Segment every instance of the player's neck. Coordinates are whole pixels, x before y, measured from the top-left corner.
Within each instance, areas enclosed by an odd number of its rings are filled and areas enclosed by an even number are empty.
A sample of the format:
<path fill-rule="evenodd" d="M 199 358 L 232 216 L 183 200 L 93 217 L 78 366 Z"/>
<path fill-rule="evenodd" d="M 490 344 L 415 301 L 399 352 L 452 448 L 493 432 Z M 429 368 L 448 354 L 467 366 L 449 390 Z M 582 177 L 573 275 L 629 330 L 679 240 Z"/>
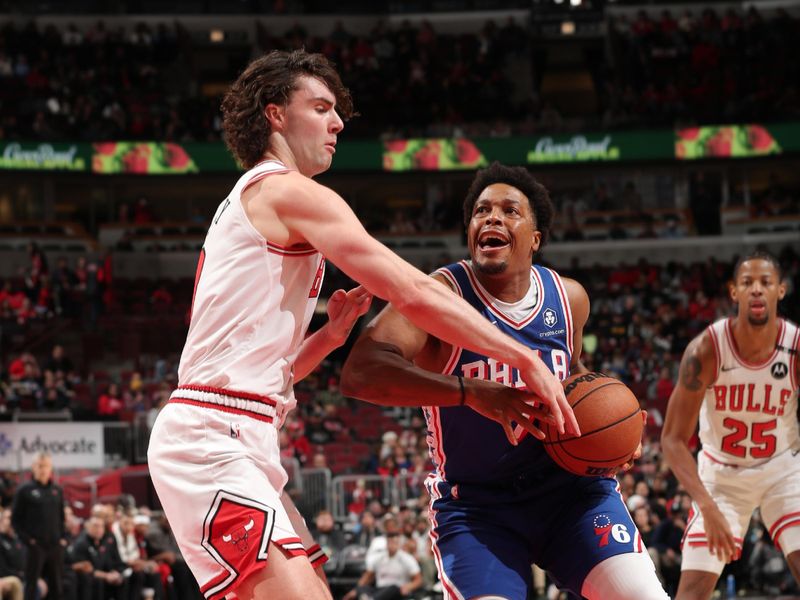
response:
<path fill-rule="evenodd" d="M 523 299 L 527 293 L 531 285 L 530 276 L 527 272 L 524 276 L 514 276 L 510 277 L 506 274 L 491 276 L 476 270 L 476 276 L 480 284 L 495 298 L 503 302 L 511 304 L 519 301 Z"/>
<path fill-rule="evenodd" d="M 273 160 L 280 162 L 289 169 L 299 170 L 293 154 L 286 141 L 283 137 L 273 133 L 270 137 L 268 148 L 262 157 L 262 161 Z"/>
<path fill-rule="evenodd" d="M 732 323 L 733 336 L 739 354 L 745 359 L 752 362 L 758 362 L 772 355 L 776 342 L 779 330 L 779 319 L 775 316 L 763 325 L 754 325 L 748 322 L 747 317 L 737 316 Z"/>

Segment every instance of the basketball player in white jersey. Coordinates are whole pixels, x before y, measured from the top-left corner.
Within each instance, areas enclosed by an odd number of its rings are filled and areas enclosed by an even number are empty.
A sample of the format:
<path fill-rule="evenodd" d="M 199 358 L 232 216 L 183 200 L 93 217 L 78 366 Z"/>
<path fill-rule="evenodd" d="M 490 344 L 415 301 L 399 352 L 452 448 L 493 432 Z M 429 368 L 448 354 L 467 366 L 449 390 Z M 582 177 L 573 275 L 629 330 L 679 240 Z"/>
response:
<path fill-rule="evenodd" d="M 758 506 L 771 538 L 784 553 L 794 577 L 800 582 L 800 439 L 798 435 L 797 403 L 800 368 L 798 358 L 799 327 L 777 315 L 778 302 L 786 293 L 779 262 L 769 254 L 758 251 L 738 261 L 729 293 L 738 306 L 737 316 L 715 322 L 689 344 L 682 359 L 679 380 L 669 402 L 662 437 L 664 455 L 677 478 L 692 497 L 693 504 L 683 541 L 681 573 L 677 600 L 710 599 L 724 565 L 739 556 L 752 511 Z M 701 447 L 696 463 L 687 444 L 698 425 Z"/>
<path fill-rule="evenodd" d="M 279 461 L 278 429 L 295 403 L 292 385 L 346 338 L 350 326 L 365 309 L 371 293 L 389 301 L 409 320 L 447 342 L 469 348 L 517 367 L 530 392 L 515 393 L 484 409 L 485 415 L 500 422 L 515 443 L 511 422 L 519 422 L 533 434 L 534 398 L 549 410 L 549 419 L 561 430 L 580 433 L 560 383 L 532 351 L 496 330 L 468 305 L 369 236 L 341 196 L 310 179 L 329 168 L 345 118 L 353 115 L 352 100 L 330 63 L 320 54 L 275 51 L 252 62 L 230 89 L 222 104 L 226 144 L 247 170 L 215 213 L 198 263 L 190 328 L 179 368 L 179 385 L 153 427 L 148 458 L 153 482 L 186 561 L 208 600 L 219 600 L 234 592 L 242 600 L 270 598 L 314 600 L 331 596 L 314 571 L 321 553 L 312 544 L 295 508 L 280 497 L 287 476 Z M 305 337 L 324 273 L 325 257 L 364 287 L 337 295 L 339 306 L 328 312 L 333 321 L 311 336 Z M 451 392 L 454 405 L 461 401 L 457 384 Z"/>

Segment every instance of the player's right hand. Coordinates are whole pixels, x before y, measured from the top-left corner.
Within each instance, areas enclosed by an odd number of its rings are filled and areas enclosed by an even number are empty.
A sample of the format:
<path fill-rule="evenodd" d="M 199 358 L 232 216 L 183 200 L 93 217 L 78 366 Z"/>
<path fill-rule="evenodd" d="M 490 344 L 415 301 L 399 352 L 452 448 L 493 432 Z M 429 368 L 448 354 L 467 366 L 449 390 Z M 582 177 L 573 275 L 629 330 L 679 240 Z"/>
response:
<path fill-rule="evenodd" d="M 541 429 L 534 424 L 534 420 L 545 420 L 554 424 L 554 419 L 550 410 L 538 403 L 538 397 L 534 394 L 489 381 L 465 378 L 463 381 L 465 393 L 465 404 L 480 414 L 499 423 L 502 427 L 510 443 L 515 446 L 519 443 L 511 422 L 516 423 L 538 439 L 543 439 L 545 434 Z"/>
<path fill-rule="evenodd" d="M 549 410 L 552 417 L 552 421 L 560 433 L 569 433 L 577 437 L 581 435 L 580 429 L 571 407 L 566 398 L 562 384 L 556 377 L 545 365 L 540 358 L 535 356 L 529 369 L 520 370 L 520 375 L 526 384 L 529 391 L 536 395 L 539 401 Z"/>
<path fill-rule="evenodd" d="M 702 509 L 702 513 L 709 552 L 714 556 L 726 563 L 730 562 L 738 558 L 739 551 L 736 545 L 732 531 L 728 522 L 714 501 Z"/>

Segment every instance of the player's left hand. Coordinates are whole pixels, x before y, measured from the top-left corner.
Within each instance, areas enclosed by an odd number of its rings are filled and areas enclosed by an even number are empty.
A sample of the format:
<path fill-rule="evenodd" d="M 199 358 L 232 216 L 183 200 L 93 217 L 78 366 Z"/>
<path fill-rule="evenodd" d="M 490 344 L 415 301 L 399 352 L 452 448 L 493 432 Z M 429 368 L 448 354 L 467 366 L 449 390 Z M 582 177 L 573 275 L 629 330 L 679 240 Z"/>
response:
<path fill-rule="evenodd" d="M 617 472 L 623 472 L 628 470 L 632 468 L 636 460 L 638 460 L 642 455 L 643 449 L 642 442 L 641 439 L 637 447 L 630 460 L 619 467 L 618 466 Z M 640 410 L 644 426 L 646 426 L 647 420 L 647 410 Z"/>
<path fill-rule="evenodd" d="M 332 294 L 327 303 L 328 325 L 328 334 L 333 341 L 340 345 L 345 342 L 358 318 L 364 315 L 371 305 L 372 295 L 364 287 L 360 285 L 346 292 L 341 289 L 337 290 Z"/>

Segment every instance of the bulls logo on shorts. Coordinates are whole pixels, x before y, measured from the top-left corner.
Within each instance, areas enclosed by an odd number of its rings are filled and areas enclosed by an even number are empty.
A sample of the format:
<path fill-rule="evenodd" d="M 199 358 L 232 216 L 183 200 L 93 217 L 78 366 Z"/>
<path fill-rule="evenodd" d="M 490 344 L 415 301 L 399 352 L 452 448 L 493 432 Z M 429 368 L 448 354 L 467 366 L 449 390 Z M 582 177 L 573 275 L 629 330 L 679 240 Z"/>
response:
<path fill-rule="evenodd" d="M 202 590 L 207 598 L 229 587 L 241 575 L 247 575 L 256 563 L 266 561 L 268 547 L 274 524 L 275 510 L 254 500 L 220 490 L 215 497 L 204 524 L 202 545 L 227 572 L 227 576 L 221 576 L 214 579 L 214 589 Z"/>

